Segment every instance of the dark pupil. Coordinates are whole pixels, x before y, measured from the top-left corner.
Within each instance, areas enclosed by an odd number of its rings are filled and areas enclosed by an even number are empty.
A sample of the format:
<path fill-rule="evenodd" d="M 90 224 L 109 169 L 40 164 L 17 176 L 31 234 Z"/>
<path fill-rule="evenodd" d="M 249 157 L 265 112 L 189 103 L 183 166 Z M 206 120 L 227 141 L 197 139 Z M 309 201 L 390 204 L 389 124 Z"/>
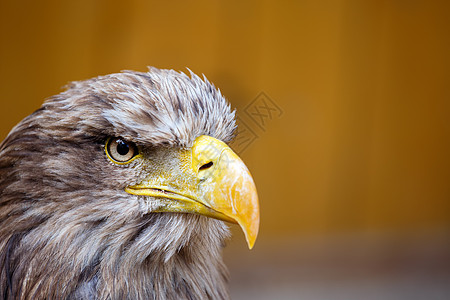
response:
<path fill-rule="evenodd" d="M 124 155 L 128 154 L 129 150 L 129 148 L 128 144 L 120 140 L 117 143 L 117 150 L 118 154 L 123 155 Z"/>

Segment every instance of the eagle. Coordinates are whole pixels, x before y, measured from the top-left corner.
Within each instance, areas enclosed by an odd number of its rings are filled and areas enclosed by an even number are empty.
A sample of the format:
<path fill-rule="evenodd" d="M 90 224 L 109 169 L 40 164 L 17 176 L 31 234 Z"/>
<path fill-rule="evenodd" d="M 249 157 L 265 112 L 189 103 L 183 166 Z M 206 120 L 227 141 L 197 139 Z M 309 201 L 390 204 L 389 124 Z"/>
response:
<path fill-rule="evenodd" d="M 40 108 L 17 124 L 0 145 L 0 298 L 9 299 L 228 299 L 228 272 L 222 258 L 222 249 L 230 235 L 228 223 L 238 224 L 244 232 L 249 248 L 253 247 L 259 229 L 259 205 L 255 184 L 245 164 L 227 144 L 233 139 L 236 129 L 235 113 L 219 90 L 203 76 L 151 67 L 147 72 L 125 71 L 69 84 L 63 92 L 46 100 Z"/>

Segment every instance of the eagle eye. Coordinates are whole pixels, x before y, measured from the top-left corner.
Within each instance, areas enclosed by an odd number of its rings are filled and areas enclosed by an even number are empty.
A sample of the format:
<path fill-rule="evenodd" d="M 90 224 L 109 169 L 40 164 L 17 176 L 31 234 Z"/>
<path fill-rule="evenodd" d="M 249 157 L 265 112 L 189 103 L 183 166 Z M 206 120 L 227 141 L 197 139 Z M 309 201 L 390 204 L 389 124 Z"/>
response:
<path fill-rule="evenodd" d="M 113 162 L 121 164 L 130 162 L 139 152 L 137 146 L 132 142 L 127 141 L 122 138 L 109 138 L 106 143 L 106 151 L 107 155 Z"/>

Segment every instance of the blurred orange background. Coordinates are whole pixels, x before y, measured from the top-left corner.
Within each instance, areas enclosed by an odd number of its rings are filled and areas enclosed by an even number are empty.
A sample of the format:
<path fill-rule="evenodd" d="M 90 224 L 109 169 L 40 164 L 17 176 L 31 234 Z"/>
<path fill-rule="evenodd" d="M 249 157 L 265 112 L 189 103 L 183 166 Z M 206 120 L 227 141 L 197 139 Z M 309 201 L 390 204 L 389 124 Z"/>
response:
<path fill-rule="evenodd" d="M 128 69 L 143 71 L 149 66 L 202 73 L 217 86 L 238 111 L 240 134 L 233 145 L 251 170 L 258 188 L 261 205 L 261 229 L 254 251 L 247 251 L 241 232 L 233 227 L 233 237 L 224 253 L 231 272 L 232 299 L 450 299 L 450 1 L 313 0 L 287 1 L 108 1 L 104 0 L 52 1 L 1 1 L 0 6 L 1 40 L 0 55 L 1 116 L 0 121 L 0 139 L 4 138 L 13 126 L 40 106 L 44 99 L 59 92 L 69 82 Z"/>

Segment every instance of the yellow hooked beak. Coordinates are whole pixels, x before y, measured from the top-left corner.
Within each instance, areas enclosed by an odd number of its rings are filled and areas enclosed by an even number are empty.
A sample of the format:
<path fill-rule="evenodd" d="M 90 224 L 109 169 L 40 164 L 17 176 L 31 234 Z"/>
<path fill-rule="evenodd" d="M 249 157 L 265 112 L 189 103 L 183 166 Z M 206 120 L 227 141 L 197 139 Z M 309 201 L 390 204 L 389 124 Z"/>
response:
<path fill-rule="evenodd" d="M 161 170 L 159 178 L 151 178 L 137 185 L 129 186 L 124 190 L 130 194 L 157 197 L 168 201 L 154 211 L 158 212 L 174 212 L 193 213 L 239 224 L 245 235 L 249 248 L 253 248 L 259 229 L 259 203 L 255 184 L 249 171 L 240 158 L 224 143 L 214 138 L 207 136 L 200 136 L 195 141 L 192 148 L 188 151 L 180 151 L 179 172 L 175 175 L 166 175 L 177 171 Z"/>

